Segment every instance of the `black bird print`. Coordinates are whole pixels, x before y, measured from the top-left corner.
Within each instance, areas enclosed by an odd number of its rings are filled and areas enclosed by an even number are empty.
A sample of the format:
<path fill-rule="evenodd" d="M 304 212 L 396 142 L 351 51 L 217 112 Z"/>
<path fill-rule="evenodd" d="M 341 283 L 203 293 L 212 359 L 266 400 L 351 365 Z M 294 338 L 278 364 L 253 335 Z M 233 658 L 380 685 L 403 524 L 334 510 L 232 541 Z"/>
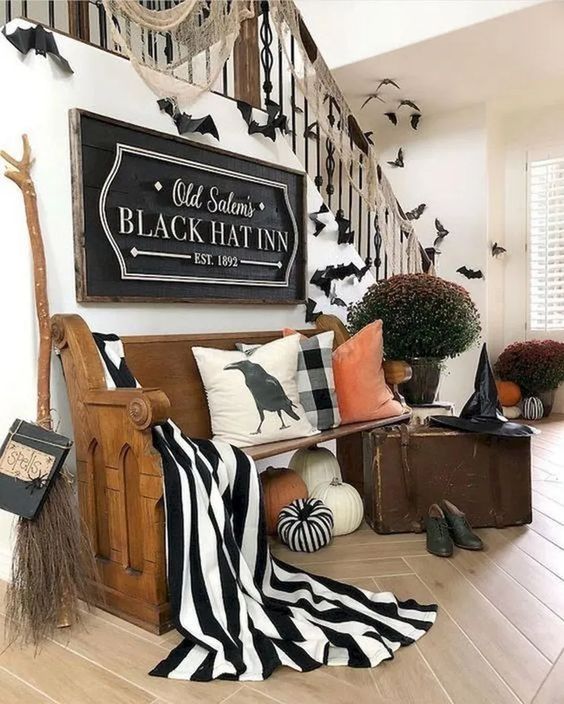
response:
<path fill-rule="evenodd" d="M 403 168 L 404 166 L 403 149 L 400 147 L 398 151 L 396 159 L 393 161 L 387 161 L 387 163 L 391 166 L 395 168 Z"/>
<path fill-rule="evenodd" d="M 398 123 L 397 116 L 395 112 L 391 111 L 392 112 L 388 112 L 384 113 L 384 114 L 395 127 Z"/>
<path fill-rule="evenodd" d="M 285 424 L 282 415 L 282 411 L 297 422 L 301 418 L 292 410 L 296 406 L 288 397 L 279 381 L 265 370 L 261 365 L 247 360 L 242 360 L 225 366 L 223 370 L 238 370 L 242 372 L 246 385 L 254 399 L 260 419 L 260 423 L 254 434 L 260 434 L 266 411 L 278 413 L 281 423 L 281 430 L 290 427 Z"/>
<path fill-rule="evenodd" d="M 362 104 L 360 109 L 362 110 L 371 100 L 376 99 L 380 101 L 381 102 L 385 102 L 383 98 L 379 96 L 378 92 L 368 95 Z"/>
<path fill-rule="evenodd" d="M 387 78 L 381 79 L 376 89 L 377 93 L 383 86 L 390 85 L 394 87 L 399 90 L 400 86 L 393 79 Z"/>

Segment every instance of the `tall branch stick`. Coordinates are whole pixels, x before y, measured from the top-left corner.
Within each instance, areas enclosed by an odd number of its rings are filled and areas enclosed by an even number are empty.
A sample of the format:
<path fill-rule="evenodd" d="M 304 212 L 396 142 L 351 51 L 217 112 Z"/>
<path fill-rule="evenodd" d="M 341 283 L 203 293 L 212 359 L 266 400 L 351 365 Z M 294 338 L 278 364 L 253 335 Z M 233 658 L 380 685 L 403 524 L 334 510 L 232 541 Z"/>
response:
<path fill-rule="evenodd" d="M 6 167 L 5 176 L 14 182 L 22 190 L 33 260 L 36 311 L 39 330 L 38 378 L 37 389 L 37 423 L 45 428 L 52 429 L 52 423 L 50 409 L 51 332 L 47 287 L 47 279 L 45 254 L 38 214 L 36 193 L 31 174 L 31 169 L 33 162 L 28 138 L 26 134 L 22 135 L 23 148 L 23 155 L 19 161 L 5 152 L 0 150 L 0 155 L 10 166 Z"/>

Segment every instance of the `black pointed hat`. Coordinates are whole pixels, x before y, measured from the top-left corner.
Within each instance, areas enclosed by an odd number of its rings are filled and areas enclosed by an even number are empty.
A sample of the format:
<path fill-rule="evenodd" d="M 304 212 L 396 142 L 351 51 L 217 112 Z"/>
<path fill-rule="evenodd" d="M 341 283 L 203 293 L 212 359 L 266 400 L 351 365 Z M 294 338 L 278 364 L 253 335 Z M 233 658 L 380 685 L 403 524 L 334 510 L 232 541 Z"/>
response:
<path fill-rule="evenodd" d="M 462 410 L 459 417 L 443 416 L 434 416 L 430 418 L 430 424 L 436 426 L 445 426 L 460 430 L 507 437 L 520 437 L 532 435 L 538 432 L 532 427 L 522 424 L 510 422 L 503 416 L 498 397 L 497 390 L 485 343 L 482 348 L 475 378 L 474 391 Z"/>

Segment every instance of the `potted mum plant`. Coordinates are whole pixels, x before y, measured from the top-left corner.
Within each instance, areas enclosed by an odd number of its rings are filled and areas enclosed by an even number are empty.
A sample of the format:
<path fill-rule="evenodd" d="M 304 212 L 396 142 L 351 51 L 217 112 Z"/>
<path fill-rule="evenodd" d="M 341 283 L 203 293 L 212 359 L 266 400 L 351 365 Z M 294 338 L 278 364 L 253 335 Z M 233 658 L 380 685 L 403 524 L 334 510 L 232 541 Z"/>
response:
<path fill-rule="evenodd" d="M 564 380 L 564 343 L 548 339 L 546 340 L 532 340 L 514 343 L 505 348 L 494 366 L 494 370 L 499 379 L 516 383 L 520 388 L 524 396 L 536 396 L 542 401 L 545 416 L 549 415 L 552 409 L 555 390 Z"/>
<path fill-rule="evenodd" d="M 454 357 L 465 351 L 477 341 L 481 331 L 480 317 L 476 307 L 466 290 L 458 285 L 428 274 L 406 274 L 395 276 L 372 285 L 361 300 L 349 308 L 348 321 L 350 332 L 355 333 L 368 324 L 380 318 L 383 322 L 384 352 L 387 360 L 405 360 L 412 366 L 412 379 L 401 386 L 401 390 L 408 403 L 417 405 L 434 403 L 445 359 Z"/>

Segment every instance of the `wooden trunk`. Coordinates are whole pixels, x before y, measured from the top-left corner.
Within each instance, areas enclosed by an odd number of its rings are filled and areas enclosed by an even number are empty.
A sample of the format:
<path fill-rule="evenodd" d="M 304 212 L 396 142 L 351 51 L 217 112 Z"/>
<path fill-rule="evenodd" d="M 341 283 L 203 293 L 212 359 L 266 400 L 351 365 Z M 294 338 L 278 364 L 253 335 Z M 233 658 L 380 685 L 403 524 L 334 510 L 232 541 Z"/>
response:
<path fill-rule="evenodd" d="M 531 496 L 531 441 L 529 437 L 505 438 L 438 428 L 406 429 L 375 430 L 363 434 L 365 514 L 368 522 L 377 533 L 419 532 L 423 530 L 425 517 L 431 504 L 447 499 L 464 511 L 473 527 L 500 527 L 530 523 L 532 519 Z"/>

